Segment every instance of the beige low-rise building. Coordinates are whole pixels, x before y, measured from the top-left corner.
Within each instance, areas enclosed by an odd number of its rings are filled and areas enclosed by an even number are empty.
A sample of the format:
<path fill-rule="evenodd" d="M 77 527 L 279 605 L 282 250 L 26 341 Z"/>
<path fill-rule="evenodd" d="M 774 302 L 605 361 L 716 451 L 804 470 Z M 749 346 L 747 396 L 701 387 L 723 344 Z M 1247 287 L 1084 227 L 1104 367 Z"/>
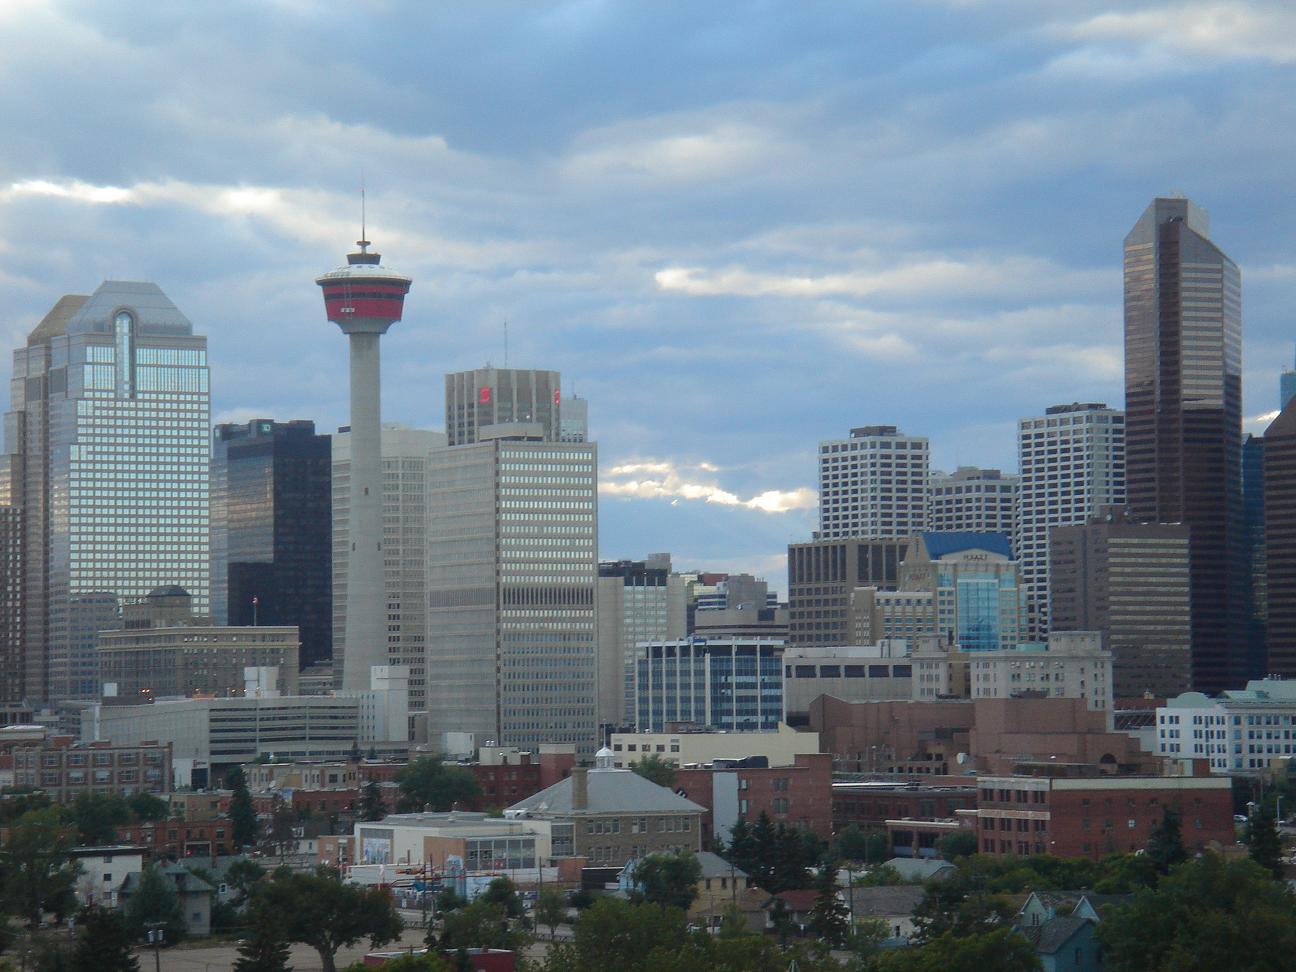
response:
<path fill-rule="evenodd" d="M 615 733 L 611 734 L 612 767 L 627 768 L 647 755 L 654 755 L 677 766 L 710 762 L 716 759 L 739 759 L 751 756 L 765 756 L 771 766 L 789 766 L 794 764 L 796 755 L 820 753 L 818 733 L 799 732 L 785 724 L 780 724 L 777 730 L 765 732 L 735 732 L 695 731 L 648 733 Z"/>
<path fill-rule="evenodd" d="M 612 751 L 606 748 L 599 750 L 594 768 L 577 767 L 568 777 L 504 810 L 509 819 L 535 819 L 571 825 L 571 856 L 583 857 L 593 866 L 622 867 L 631 859 L 657 852 L 700 851 L 705 808 L 626 769 L 614 768 Z M 555 829 L 554 857 L 561 856 Z"/>
<path fill-rule="evenodd" d="M 278 675 L 277 689 L 281 695 L 296 695 L 300 641 L 297 626 L 254 626 L 232 627 L 183 625 L 167 627 L 143 627 L 101 632 L 98 637 L 99 673 L 105 696 L 143 703 L 161 697 L 209 695 L 217 697 L 241 696 L 244 692 L 244 668 L 277 667 Z"/>

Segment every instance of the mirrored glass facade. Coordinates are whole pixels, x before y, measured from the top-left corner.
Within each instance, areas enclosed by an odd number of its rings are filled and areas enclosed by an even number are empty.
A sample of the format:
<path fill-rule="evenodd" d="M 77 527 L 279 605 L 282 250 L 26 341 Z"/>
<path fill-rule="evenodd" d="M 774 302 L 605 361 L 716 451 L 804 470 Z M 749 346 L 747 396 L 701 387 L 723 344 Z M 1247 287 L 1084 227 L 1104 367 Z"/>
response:
<path fill-rule="evenodd" d="M 23 564 L 27 582 L 25 692 L 29 699 L 55 702 L 93 698 L 99 689 L 94 645 L 98 630 L 115 626 L 119 605 L 165 585 L 179 585 L 192 596 L 195 614 L 209 615 L 209 392 L 206 341 L 155 284 L 109 281 L 90 297 L 63 298 L 15 353 L 10 412 L 6 416 L 6 450 L 10 467 L 22 471 L 15 479 L 14 500 L 24 513 Z"/>

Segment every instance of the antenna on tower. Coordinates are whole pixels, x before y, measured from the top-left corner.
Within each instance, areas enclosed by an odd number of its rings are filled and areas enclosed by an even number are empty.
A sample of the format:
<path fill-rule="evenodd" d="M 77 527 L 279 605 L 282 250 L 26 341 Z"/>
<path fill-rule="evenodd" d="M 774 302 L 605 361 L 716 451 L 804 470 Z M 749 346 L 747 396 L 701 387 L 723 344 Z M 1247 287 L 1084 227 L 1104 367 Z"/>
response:
<path fill-rule="evenodd" d="M 367 237 L 366 188 L 364 174 L 362 169 L 361 192 L 362 226 L 361 238 L 357 241 L 357 245 L 360 246 L 362 252 L 367 252 L 367 248 L 370 244 Z"/>

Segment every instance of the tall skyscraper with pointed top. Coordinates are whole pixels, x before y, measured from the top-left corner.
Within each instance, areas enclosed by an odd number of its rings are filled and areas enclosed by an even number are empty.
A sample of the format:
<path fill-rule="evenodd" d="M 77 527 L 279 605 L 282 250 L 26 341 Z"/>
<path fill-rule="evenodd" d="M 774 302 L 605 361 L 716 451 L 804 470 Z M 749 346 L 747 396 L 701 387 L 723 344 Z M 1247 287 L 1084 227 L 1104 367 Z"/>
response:
<path fill-rule="evenodd" d="M 1210 238 L 1208 216 L 1187 198 L 1155 198 L 1124 240 L 1126 436 L 1126 491 L 1128 508 L 1136 518 L 1150 522 L 1187 524 L 1190 528 L 1192 667 L 1193 688 L 1210 692 L 1239 687 L 1249 675 L 1246 624 L 1248 609 L 1241 471 L 1242 442 L 1241 361 L 1241 284 L 1239 268 Z"/>
<path fill-rule="evenodd" d="M 198 614 L 209 614 L 209 505 L 210 413 L 206 340 L 155 283 L 106 281 L 90 296 L 63 296 L 14 353 L 10 409 L 5 418 L 4 478 L 10 487 L 8 501 L 20 518 L 24 596 L 22 694 L 34 702 L 54 703 L 93 699 L 98 691 L 97 632 L 119 626 L 119 607 L 163 585 L 183 587 Z"/>
<path fill-rule="evenodd" d="M 350 468 L 349 517 L 350 547 L 347 559 L 345 651 L 342 658 L 334 657 L 335 679 L 345 689 L 363 690 L 369 688 L 371 667 L 388 664 L 384 611 L 381 426 L 380 338 L 403 315 L 403 303 L 413 281 L 381 264 L 380 253 L 369 253 L 369 240 L 357 240 L 358 251 L 347 255 L 347 265 L 321 275 L 315 282 L 322 288 L 328 319 L 339 326 L 349 340 L 350 374 Z"/>

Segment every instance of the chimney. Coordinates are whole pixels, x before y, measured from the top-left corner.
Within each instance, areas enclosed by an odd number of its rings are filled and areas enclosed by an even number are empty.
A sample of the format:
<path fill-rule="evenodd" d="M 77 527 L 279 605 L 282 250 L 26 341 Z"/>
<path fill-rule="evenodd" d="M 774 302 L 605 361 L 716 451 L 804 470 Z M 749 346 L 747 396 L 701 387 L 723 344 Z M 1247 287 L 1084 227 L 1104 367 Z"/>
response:
<path fill-rule="evenodd" d="M 573 768 L 571 775 L 572 782 L 571 805 L 573 810 L 583 810 L 588 808 L 588 770 L 584 767 Z"/>

